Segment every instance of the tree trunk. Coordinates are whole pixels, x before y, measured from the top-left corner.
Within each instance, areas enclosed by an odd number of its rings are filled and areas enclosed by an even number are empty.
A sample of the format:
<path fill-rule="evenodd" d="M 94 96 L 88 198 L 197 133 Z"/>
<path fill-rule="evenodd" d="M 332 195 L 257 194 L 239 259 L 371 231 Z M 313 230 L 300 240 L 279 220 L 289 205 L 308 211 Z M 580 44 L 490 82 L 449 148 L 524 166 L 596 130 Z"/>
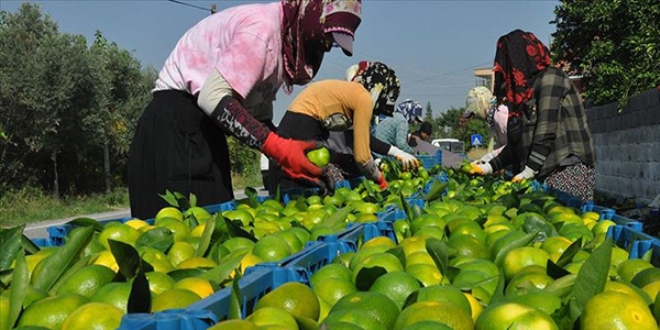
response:
<path fill-rule="evenodd" d="M 59 187 L 58 173 L 57 166 L 57 151 L 52 151 L 51 155 L 51 159 L 53 162 L 54 177 L 53 188 L 53 197 L 58 200 L 60 196 Z"/>
<path fill-rule="evenodd" d="M 111 173 L 110 169 L 109 150 L 109 143 L 107 137 L 104 142 L 104 167 L 105 179 L 106 193 L 110 193 L 112 187 L 111 186 Z"/>

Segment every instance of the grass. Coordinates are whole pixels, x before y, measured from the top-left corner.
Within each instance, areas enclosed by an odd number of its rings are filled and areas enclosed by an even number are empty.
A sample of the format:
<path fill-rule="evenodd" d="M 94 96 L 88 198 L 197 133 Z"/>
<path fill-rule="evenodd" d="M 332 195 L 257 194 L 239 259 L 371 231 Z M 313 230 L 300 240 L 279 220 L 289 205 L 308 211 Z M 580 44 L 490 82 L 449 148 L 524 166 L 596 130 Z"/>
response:
<path fill-rule="evenodd" d="M 5 192 L 0 199 L 0 227 L 9 227 L 47 220 L 66 218 L 129 208 L 128 190 L 125 188 L 117 189 L 107 194 L 97 194 L 85 196 L 68 196 L 57 199 L 37 188 L 27 187 L 22 189 Z M 246 176 L 234 175 L 232 179 L 235 190 L 242 190 L 246 187 L 259 187 L 263 185 L 260 172 L 258 174 Z"/>
<path fill-rule="evenodd" d="M 104 212 L 122 209 L 129 207 L 128 191 L 124 188 L 115 190 L 106 194 L 97 194 L 85 196 L 68 196 L 57 199 L 37 188 L 24 188 L 19 190 L 7 191 L 0 199 L 0 227 L 8 227 L 42 221 L 47 220 L 71 217 L 81 215 Z"/>

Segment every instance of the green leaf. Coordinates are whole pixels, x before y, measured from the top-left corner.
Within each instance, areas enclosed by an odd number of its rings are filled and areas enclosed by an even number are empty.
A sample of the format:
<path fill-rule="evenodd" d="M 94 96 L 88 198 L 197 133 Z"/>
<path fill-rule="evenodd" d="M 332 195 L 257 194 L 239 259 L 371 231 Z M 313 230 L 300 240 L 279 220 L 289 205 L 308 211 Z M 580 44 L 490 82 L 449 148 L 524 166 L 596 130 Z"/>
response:
<path fill-rule="evenodd" d="M 582 238 L 579 238 L 579 239 L 572 243 L 562 254 L 558 260 L 557 263 L 558 266 L 563 267 L 569 264 L 572 260 L 575 255 L 579 252 L 582 245 Z"/>
<path fill-rule="evenodd" d="M 407 220 L 410 222 L 411 222 L 414 220 L 413 213 L 412 213 L 408 202 L 406 198 L 400 193 L 399 195 L 401 202 L 402 207 L 404 212 L 405 212 Z"/>
<path fill-rule="evenodd" d="M 441 182 L 437 179 L 435 179 L 432 184 L 428 194 L 427 195 L 425 199 L 427 202 L 431 202 L 441 198 L 447 187 L 448 183 L 446 182 Z"/>
<path fill-rule="evenodd" d="M 20 225 L 22 226 L 18 226 L 6 229 L 0 227 L 0 270 L 4 270 L 10 268 L 13 262 L 22 246 L 21 239 L 24 227 L 24 225 Z"/>
<path fill-rule="evenodd" d="M 166 190 L 166 194 L 164 195 L 159 194 L 158 196 L 159 196 L 165 200 L 169 205 L 174 207 L 179 208 L 179 205 L 178 200 L 174 194 L 173 194 L 168 190 Z"/>
<path fill-rule="evenodd" d="M 242 222 L 239 220 L 232 220 L 223 217 L 225 223 L 230 237 L 241 237 L 249 239 L 254 242 L 258 241 L 253 235 L 245 231 L 242 227 Z"/>
<path fill-rule="evenodd" d="M 247 253 L 249 251 L 242 250 L 238 250 L 225 257 L 223 262 L 211 269 L 200 275 L 199 277 L 216 283 L 220 283 L 229 277 L 232 271 L 236 269 L 240 264 L 243 258 Z"/>
<path fill-rule="evenodd" d="M 248 197 L 248 203 L 252 208 L 256 208 L 259 206 L 258 199 L 257 200 L 258 193 L 254 188 L 250 187 L 246 187 L 244 190 L 245 195 Z"/>
<path fill-rule="evenodd" d="M 326 226 L 332 229 L 343 229 L 345 225 L 347 216 L 351 212 L 352 208 L 349 206 L 347 206 L 341 209 L 340 209 L 330 216 L 322 223 Z"/>
<path fill-rule="evenodd" d="M 26 254 L 34 254 L 40 251 L 41 249 L 31 240 L 24 234 L 23 234 L 21 238 L 21 244 L 23 249 L 25 250 Z"/>
<path fill-rule="evenodd" d="M 307 211 L 308 207 L 304 197 L 300 196 L 297 200 L 295 206 L 299 211 Z"/>
<path fill-rule="evenodd" d="M 432 258 L 436 265 L 443 275 L 447 273 L 449 268 L 449 259 L 452 255 L 456 253 L 456 250 L 450 247 L 446 242 L 435 239 L 428 239 L 426 242 L 426 248 L 429 254 Z"/>
<path fill-rule="evenodd" d="M 51 295 L 55 295 L 60 285 L 68 278 L 74 274 L 79 270 L 89 264 L 89 260 L 94 256 L 86 256 L 88 257 L 81 258 L 67 270 L 65 274 L 54 284 L 48 292 Z"/>
<path fill-rule="evenodd" d="M 242 303 L 241 305 L 242 297 L 240 290 L 239 283 L 241 276 L 240 272 L 237 269 L 234 278 L 232 282 L 232 287 L 231 291 L 229 308 L 228 313 L 227 319 L 231 320 L 234 319 L 241 319 L 242 315 L 241 316 Z"/>
<path fill-rule="evenodd" d="M 128 313 L 151 313 L 151 305 L 152 303 L 148 280 L 145 275 L 142 271 L 139 271 L 133 282 L 130 294 L 128 299 L 127 310 Z"/>
<path fill-rule="evenodd" d="M 402 246 L 398 246 L 396 247 L 391 249 L 385 252 L 391 254 L 397 257 L 401 263 L 404 267 L 405 269 L 406 263 L 406 257 Z"/>
<path fill-rule="evenodd" d="M 578 275 L 570 274 L 563 277 L 556 279 L 547 286 L 544 290 L 555 295 L 562 298 L 566 297 L 572 293 L 574 284 Z"/>
<path fill-rule="evenodd" d="M 12 329 L 16 322 L 22 309 L 23 302 L 27 294 L 28 289 L 29 275 L 25 258 L 25 254 L 23 250 L 19 249 L 16 254 L 16 265 L 12 277 L 9 307 L 7 321 L 7 325 L 1 325 L 3 329 Z"/>
<path fill-rule="evenodd" d="M 529 233 L 534 232 L 538 232 L 539 234 L 537 238 L 538 240 L 543 241 L 549 237 L 555 236 L 559 235 L 554 226 L 543 218 L 542 216 L 536 213 L 527 213 L 521 216 L 525 216 L 524 223 L 522 227 L 525 232 Z"/>
<path fill-rule="evenodd" d="M 517 239 L 513 240 L 507 244 L 502 247 L 497 253 L 494 262 L 499 266 L 501 266 L 505 256 L 512 250 L 519 247 L 523 247 L 528 245 L 535 239 L 539 232 L 531 232 Z"/>
<path fill-rule="evenodd" d="M 67 223 L 70 224 L 74 227 L 90 226 L 94 227 L 94 230 L 98 232 L 102 231 L 104 227 L 98 221 L 94 219 L 81 217 L 70 221 Z"/>
<path fill-rule="evenodd" d="M 495 275 L 484 279 L 469 281 L 458 281 L 452 282 L 452 286 L 453 286 L 463 291 L 470 290 L 471 290 L 476 287 L 484 286 L 484 285 L 492 283 L 496 281 L 499 281 L 500 276 L 499 275 Z"/>
<path fill-rule="evenodd" d="M 546 271 L 547 275 L 554 279 L 557 279 L 565 276 L 570 274 L 570 272 L 569 272 L 560 266 L 556 264 L 549 259 L 548 258 Z"/>
<path fill-rule="evenodd" d="M 575 320 L 580 316 L 585 305 L 593 296 L 603 291 L 607 280 L 611 258 L 612 246 L 612 240 L 608 238 L 595 250 L 590 255 L 578 272 L 573 291 L 573 296 L 576 303 L 572 308 L 572 315 Z"/>
<path fill-rule="evenodd" d="M 151 247 L 160 251 L 165 252 L 173 245 L 174 241 L 174 235 L 172 231 L 166 228 L 162 227 L 157 227 L 146 232 L 140 235 L 135 245 L 137 248 L 142 247 Z"/>
<path fill-rule="evenodd" d="M 189 209 L 190 208 L 190 204 L 188 200 L 182 193 L 178 192 L 174 192 L 174 195 L 177 200 L 178 208 L 185 210 Z"/>
<path fill-rule="evenodd" d="M 185 278 L 192 277 L 201 277 L 206 273 L 206 269 L 202 268 L 193 268 L 189 269 L 176 269 L 169 272 L 166 274 L 168 275 L 177 282 Z"/>
<path fill-rule="evenodd" d="M 197 251 L 195 256 L 201 257 L 206 255 L 210 246 L 213 233 L 215 226 L 215 218 L 211 218 L 207 220 L 204 230 L 200 239 Z"/>
<path fill-rule="evenodd" d="M 505 297 L 504 292 L 505 294 L 505 287 L 506 285 L 505 280 L 505 276 L 503 271 L 500 267 L 499 272 L 498 282 L 490 302 L 491 306 L 498 302 L 502 301 Z"/>
<path fill-rule="evenodd" d="M 658 296 L 657 294 L 654 302 L 652 311 L 654 316 L 660 315 L 660 293 Z"/>
<path fill-rule="evenodd" d="M 277 184 L 276 189 L 275 196 L 275 200 L 279 202 L 283 202 L 282 198 L 281 197 L 281 188 L 280 184 Z"/>
<path fill-rule="evenodd" d="M 372 267 L 364 267 L 360 269 L 356 277 L 355 283 L 358 290 L 363 291 L 368 291 L 371 286 L 375 281 L 379 277 L 387 273 L 387 271 L 385 268 L 378 266 L 374 266 Z"/>
<path fill-rule="evenodd" d="M 75 264 L 83 250 L 91 240 L 94 232 L 93 227 L 80 227 L 70 232 L 68 241 L 62 247 L 58 248 L 54 254 L 43 260 L 43 266 L 42 270 L 33 280 L 34 288 L 45 292 L 49 291 L 62 275 L 64 275 L 68 268 Z"/>
<path fill-rule="evenodd" d="M 196 207 L 197 205 L 197 198 L 195 194 L 191 193 L 189 195 L 189 201 L 190 207 Z"/>
<path fill-rule="evenodd" d="M 153 267 L 144 261 L 144 264 L 137 250 L 130 245 L 123 242 L 110 239 L 108 239 L 110 249 L 119 267 L 119 272 L 127 279 L 133 279 L 141 268 L 145 268 L 145 272 L 153 271 Z"/>

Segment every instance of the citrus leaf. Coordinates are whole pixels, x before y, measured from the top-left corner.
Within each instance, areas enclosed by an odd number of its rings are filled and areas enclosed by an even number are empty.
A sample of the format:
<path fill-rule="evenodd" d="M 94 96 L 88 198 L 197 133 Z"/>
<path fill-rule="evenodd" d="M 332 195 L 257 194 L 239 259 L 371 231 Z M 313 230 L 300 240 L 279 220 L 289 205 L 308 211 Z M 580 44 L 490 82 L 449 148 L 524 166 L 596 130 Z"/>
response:
<path fill-rule="evenodd" d="M 491 299 L 490 304 L 494 304 L 498 302 L 503 300 L 505 297 L 504 293 L 505 291 L 505 284 L 506 286 L 505 279 L 503 269 L 500 268 L 499 271 L 498 282 Z"/>
<path fill-rule="evenodd" d="M 68 222 L 69 225 L 70 223 L 73 227 L 90 226 L 94 227 L 95 231 L 99 232 L 103 230 L 103 225 L 101 225 L 98 221 L 94 219 L 81 217 L 82 218 L 77 218 Z"/>
<path fill-rule="evenodd" d="M 400 193 L 399 195 L 401 203 L 402 208 L 406 215 L 407 220 L 410 222 L 411 222 L 414 220 L 413 215 L 413 213 L 412 213 L 408 202 L 406 198 Z"/>
<path fill-rule="evenodd" d="M 244 193 L 248 198 L 248 204 L 253 208 L 257 208 L 259 205 L 257 197 L 258 195 L 257 191 L 253 188 L 251 187 L 247 187 L 244 189 Z"/>
<path fill-rule="evenodd" d="M 24 234 L 22 234 L 21 240 L 21 244 L 27 255 L 34 254 L 40 251 L 41 249 L 31 240 Z"/>
<path fill-rule="evenodd" d="M 131 291 L 128 299 L 127 310 L 128 313 L 151 313 L 151 305 L 152 303 L 148 280 L 145 275 L 142 271 L 139 271 L 132 284 Z"/>
<path fill-rule="evenodd" d="M 445 192 L 448 186 L 448 182 L 440 182 L 437 178 L 435 179 L 434 179 L 430 189 L 425 199 L 427 202 L 431 202 L 436 200 L 440 198 Z"/>
<path fill-rule="evenodd" d="M 449 257 L 457 252 L 446 243 L 446 242 L 435 239 L 428 239 L 426 242 L 426 248 L 429 254 L 442 274 L 446 274 L 449 269 Z"/>
<path fill-rule="evenodd" d="M 193 268 L 189 269 L 176 269 L 169 272 L 166 274 L 168 275 L 177 282 L 185 278 L 192 277 L 201 277 L 205 274 L 206 270 L 205 268 Z"/>
<path fill-rule="evenodd" d="M 558 260 L 557 263 L 558 266 L 563 267 L 569 264 L 572 260 L 575 255 L 579 252 L 582 245 L 582 237 L 580 237 L 580 238 L 571 244 L 562 254 Z"/>
<path fill-rule="evenodd" d="M 656 296 L 653 306 L 653 310 L 652 308 L 653 315 L 660 315 L 660 294 Z"/>
<path fill-rule="evenodd" d="M 385 252 L 393 255 L 398 258 L 401 263 L 404 267 L 405 269 L 406 261 L 406 257 L 402 246 L 398 246 L 396 247 L 388 250 Z"/>
<path fill-rule="evenodd" d="M 387 271 L 385 268 L 378 266 L 372 267 L 365 267 L 361 269 L 358 273 L 356 277 L 356 288 L 361 291 L 368 291 L 371 286 L 377 278 L 387 273 Z"/>
<path fill-rule="evenodd" d="M 46 292 L 50 290 L 51 288 L 67 270 L 70 267 L 76 262 L 84 249 L 91 240 L 94 232 L 92 227 L 79 227 L 69 233 L 69 238 L 65 244 L 54 252 L 54 254 L 43 260 L 43 266 L 42 270 L 33 280 L 34 288 Z"/>
<path fill-rule="evenodd" d="M 191 193 L 189 195 L 189 201 L 190 207 L 196 207 L 197 205 L 197 198 L 195 194 Z"/>
<path fill-rule="evenodd" d="M 158 250 L 164 252 L 168 250 L 172 246 L 174 242 L 174 235 L 172 231 L 166 228 L 162 227 L 158 227 L 150 230 L 140 235 L 140 236 L 134 245 L 138 248 L 141 247 L 150 247 Z"/>
<path fill-rule="evenodd" d="M 169 205 L 177 208 L 179 207 L 178 200 L 174 194 L 173 194 L 168 190 L 166 190 L 166 192 L 164 195 L 160 194 L 158 196 L 164 199 Z"/>
<path fill-rule="evenodd" d="M 580 316 L 585 305 L 593 296 L 603 291 L 607 280 L 610 266 L 612 247 L 612 240 L 608 238 L 597 248 L 591 254 L 580 269 L 577 275 L 573 290 L 573 296 L 576 304 L 572 305 L 571 312 L 571 316 L 576 320 L 576 316 Z"/>
<path fill-rule="evenodd" d="M 275 196 L 275 200 L 279 202 L 283 202 L 281 194 L 281 188 L 280 184 L 277 184 L 276 189 Z"/>
<path fill-rule="evenodd" d="M 299 211 L 307 211 L 308 207 L 304 197 L 300 196 L 297 200 L 295 206 Z"/>
<path fill-rule="evenodd" d="M 544 290 L 557 296 L 561 298 L 567 297 L 568 295 L 572 293 L 573 288 L 577 275 L 573 274 L 570 274 L 563 277 L 556 279 L 547 286 Z"/>
<path fill-rule="evenodd" d="M 456 287 L 462 291 L 471 290 L 476 287 L 479 287 L 487 284 L 494 283 L 494 282 L 499 280 L 499 275 L 494 275 L 496 276 L 492 276 L 485 279 L 474 280 L 470 281 L 458 281 L 452 282 L 452 286 Z"/>
<path fill-rule="evenodd" d="M 4 329 L 12 329 L 16 322 L 22 309 L 23 302 L 27 294 L 29 278 L 29 273 L 26 262 L 25 253 L 20 247 L 15 256 L 16 264 L 12 277 L 9 307 L 7 321 L 7 325 L 0 325 Z"/>
<path fill-rule="evenodd" d="M 93 256 L 86 256 L 88 257 L 81 258 L 67 270 L 65 274 L 54 284 L 48 292 L 49 294 L 54 296 L 57 292 L 58 288 L 66 279 L 74 274 L 79 270 L 85 266 L 88 265 L 89 261 Z"/>
<path fill-rule="evenodd" d="M 516 248 L 526 246 L 534 240 L 539 233 L 535 231 L 527 234 L 517 239 L 515 239 L 503 246 L 497 253 L 494 261 L 496 265 L 500 266 L 503 261 L 505 256 L 512 250 Z"/>
<path fill-rule="evenodd" d="M 550 316 L 556 323 L 560 330 L 572 330 L 576 328 L 574 325 L 576 323 L 572 321 L 570 314 L 570 303 L 561 303 L 563 304 L 550 315 Z"/>
<path fill-rule="evenodd" d="M 314 320 L 313 319 L 301 316 L 294 315 L 292 314 L 294 317 L 297 323 L 300 330 L 315 330 L 319 329 L 319 324 Z"/>
<path fill-rule="evenodd" d="M 188 200 L 182 193 L 178 192 L 174 192 L 174 195 L 177 200 L 177 207 L 181 209 L 186 210 L 190 208 L 190 204 Z"/>
<path fill-rule="evenodd" d="M 20 225 L 22 226 L 18 226 L 6 229 L 0 227 L 0 270 L 9 269 L 16 257 L 18 252 L 21 248 L 21 238 L 24 227 L 24 225 Z"/>
<path fill-rule="evenodd" d="M 241 319 L 242 315 L 241 314 L 242 305 L 241 304 L 242 298 L 240 290 L 239 283 L 241 276 L 240 271 L 236 270 L 234 278 L 232 282 L 232 286 L 230 298 L 230 302 L 228 312 L 228 320 L 237 319 Z"/>
<path fill-rule="evenodd" d="M 547 261 L 547 272 L 546 270 L 547 275 L 556 280 L 557 279 L 565 276 L 570 274 L 570 272 L 569 272 L 560 266 L 549 259 Z"/>
<path fill-rule="evenodd" d="M 226 224 L 226 227 L 230 237 L 241 237 L 246 238 L 254 242 L 258 241 L 253 235 L 245 231 L 242 227 L 242 222 L 239 220 L 232 220 L 223 217 Z"/>
<path fill-rule="evenodd" d="M 207 255 L 215 226 L 215 218 L 211 218 L 207 220 L 205 225 L 204 230 L 200 239 L 198 247 L 196 254 L 199 257 Z"/>
<path fill-rule="evenodd" d="M 526 213 L 524 221 L 522 228 L 527 233 L 537 232 L 540 234 L 535 238 L 539 241 L 543 241 L 549 237 L 555 236 L 559 235 L 554 226 L 547 221 L 540 215 L 536 213 Z"/>
<path fill-rule="evenodd" d="M 133 279 L 141 268 L 145 266 L 144 272 L 154 271 L 152 266 L 146 263 L 143 263 L 139 254 L 135 248 L 128 244 L 123 242 L 110 239 L 108 239 L 110 249 L 119 267 L 119 272 L 127 279 Z"/>
<path fill-rule="evenodd" d="M 213 281 L 218 283 L 228 278 L 232 271 L 234 271 L 240 264 L 243 258 L 247 253 L 249 251 L 243 250 L 238 250 L 225 257 L 225 261 L 202 274 L 200 277 L 205 279 L 209 281 Z"/>
<path fill-rule="evenodd" d="M 335 228 L 339 227 L 343 228 L 345 224 L 347 216 L 351 212 L 352 208 L 349 206 L 347 206 L 337 211 L 326 219 L 323 223 L 325 227 L 326 226 L 330 228 Z"/>

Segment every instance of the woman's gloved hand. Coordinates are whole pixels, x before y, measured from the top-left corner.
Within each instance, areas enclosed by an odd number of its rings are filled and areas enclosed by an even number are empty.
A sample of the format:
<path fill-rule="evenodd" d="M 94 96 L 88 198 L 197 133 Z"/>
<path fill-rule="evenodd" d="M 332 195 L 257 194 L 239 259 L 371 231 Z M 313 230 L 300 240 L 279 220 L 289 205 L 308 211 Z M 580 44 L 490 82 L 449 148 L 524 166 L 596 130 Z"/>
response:
<path fill-rule="evenodd" d="M 413 156 L 392 145 L 387 154 L 394 157 L 403 164 L 403 170 L 413 169 L 419 167 L 419 160 Z"/>
<path fill-rule="evenodd" d="M 517 183 L 521 182 L 521 181 L 534 178 L 535 176 L 538 172 L 526 166 L 525 165 L 525 169 L 521 172 L 515 176 L 513 177 L 512 182 Z"/>
<path fill-rule="evenodd" d="M 469 174 L 485 175 L 491 174 L 493 173 L 492 166 L 488 163 L 479 164 L 477 163 L 471 163 L 471 168 L 469 172 Z"/>
<path fill-rule="evenodd" d="M 322 145 L 316 142 L 301 141 L 283 138 L 272 132 L 270 132 L 262 148 L 262 152 L 268 157 L 273 159 L 284 169 L 288 171 L 287 175 L 294 178 L 300 175 L 313 178 L 320 178 L 324 173 L 324 169 L 313 164 L 307 157 L 307 152 L 314 149 L 320 148 Z"/>
<path fill-rule="evenodd" d="M 365 164 L 361 166 L 361 170 L 365 177 L 370 180 L 377 183 L 383 189 L 387 188 L 388 186 L 384 176 L 382 174 L 373 158 L 370 158 Z"/>
<path fill-rule="evenodd" d="M 478 160 L 483 163 L 487 163 L 491 160 L 496 156 L 494 152 L 490 152 L 480 158 L 482 159 Z"/>

